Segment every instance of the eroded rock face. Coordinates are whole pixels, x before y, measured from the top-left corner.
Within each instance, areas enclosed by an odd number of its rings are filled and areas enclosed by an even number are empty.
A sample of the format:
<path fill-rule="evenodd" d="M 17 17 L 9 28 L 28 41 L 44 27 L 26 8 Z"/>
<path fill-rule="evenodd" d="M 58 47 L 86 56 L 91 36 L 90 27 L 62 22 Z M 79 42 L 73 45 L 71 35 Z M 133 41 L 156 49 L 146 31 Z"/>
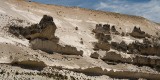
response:
<path fill-rule="evenodd" d="M 110 40 L 111 40 L 111 35 L 109 34 L 97 33 L 96 32 L 95 37 L 100 41 L 102 41 L 106 42 Z"/>
<path fill-rule="evenodd" d="M 42 61 L 38 61 L 30 60 L 27 60 L 23 61 L 19 61 L 10 63 L 14 66 L 18 66 L 26 69 L 41 70 L 45 67 L 48 66 Z"/>
<path fill-rule="evenodd" d="M 134 55 L 122 56 L 122 54 L 117 54 L 116 52 L 110 51 L 112 52 L 106 52 L 106 55 L 100 58 L 105 61 L 113 61 L 119 63 L 128 63 L 133 64 L 142 65 L 153 66 L 151 67 L 156 66 L 160 66 L 160 59 L 158 58 L 153 58 L 144 56 Z"/>
<path fill-rule="evenodd" d="M 81 55 L 82 56 L 83 55 L 83 51 L 79 50 L 81 51 L 79 51 L 74 47 L 68 45 L 62 46 L 54 42 L 49 40 L 35 39 L 36 40 L 32 40 L 31 43 L 33 49 L 40 49 L 41 50 L 52 54 L 53 52 L 62 53 L 60 54 L 74 55 Z"/>
<path fill-rule="evenodd" d="M 51 23 L 49 22 L 53 23 L 53 18 L 51 16 L 45 15 L 44 15 L 39 24 L 39 25 L 43 26 L 44 25 L 45 28 L 47 26 L 45 25 L 44 24 L 45 23 Z"/>
<path fill-rule="evenodd" d="M 105 42 L 97 42 L 99 43 L 95 43 L 94 49 L 97 50 L 101 49 L 102 50 L 109 51 L 110 49 L 110 44 Z"/>
<path fill-rule="evenodd" d="M 93 32 L 97 33 L 110 34 L 110 25 L 108 24 L 103 24 L 105 25 L 100 24 L 96 24 L 96 29 L 93 30 Z"/>
<path fill-rule="evenodd" d="M 144 42 L 146 43 L 134 42 L 128 45 L 123 41 L 121 43 L 113 42 L 111 42 L 111 48 L 117 50 L 117 51 L 121 51 L 129 54 L 134 54 L 149 55 L 153 55 L 160 56 L 159 51 L 160 53 L 160 46 L 158 45 L 153 44 L 155 43 L 147 42 L 148 41 Z"/>
<path fill-rule="evenodd" d="M 103 33 L 108 34 L 110 33 L 110 25 L 108 24 L 104 24 L 103 27 L 103 29 L 106 31 Z"/>
<path fill-rule="evenodd" d="M 135 26 L 132 32 L 131 34 L 130 32 L 130 35 L 136 38 L 142 38 L 149 37 L 151 36 L 147 34 L 143 31 L 140 30 L 142 29 L 135 27 L 137 26 Z"/>
<path fill-rule="evenodd" d="M 111 46 L 114 50 L 115 49 L 119 51 L 126 52 L 128 50 L 128 46 L 123 40 L 121 43 L 113 42 L 111 42 Z"/>
<path fill-rule="evenodd" d="M 95 52 L 89 56 L 92 58 L 93 58 L 97 59 L 101 56 L 96 52 Z"/>
<path fill-rule="evenodd" d="M 132 53 L 133 55 L 133 53 L 145 55 L 155 55 L 160 56 L 159 51 L 160 53 L 160 46 L 158 44 L 154 44 L 154 43 L 149 44 L 143 43 L 135 42 L 133 43 L 128 45 L 129 54 L 130 53 Z"/>
<path fill-rule="evenodd" d="M 105 25 L 99 24 L 97 24 L 96 27 L 97 28 L 92 31 L 95 33 L 95 36 L 98 40 L 98 42 L 94 44 L 94 50 L 99 50 L 99 49 L 108 51 L 109 49 L 110 51 L 110 45 L 108 41 L 112 40 L 111 39 L 111 32 L 110 25 L 108 24 L 103 24 Z"/>
<path fill-rule="evenodd" d="M 111 29 L 112 32 L 116 32 L 116 30 L 115 26 L 112 26 Z"/>
<path fill-rule="evenodd" d="M 93 45 L 95 45 L 94 50 L 96 51 L 89 56 L 96 59 L 98 59 L 98 58 L 109 63 L 115 63 L 113 64 L 122 63 L 126 63 L 140 65 L 150 66 L 152 67 L 156 66 L 160 66 L 160 62 L 159 58 L 160 54 L 159 55 L 160 49 L 160 41 L 155 38 L 151 37 L 146 33 L 139 28 L 135 27 L 130 35 L 135 38 L 139 39 L 143 38 L 143 42 L 136 41 L 129 44 L 126 44 L 125 40 L 119 43 L 120 42 L 112 42 L 112 40 L 111 36 L 114 35 L 124 36 L 127 37 L 124 32 L 123 35 L 119 35 L 119 33 L 116 29 L 115 26 L 111 26 L 107 24 L 105 25 L 100 24 L 96 25 L 96 29 L 93 30 L 94 34 L 95 32 L 95 38 L 99 39 L 98 40 L 98 42 Z M 106 53 L 102 55 L 97 51 L 101 51 L 99 50 L 106 51 Z M 153 58 L 149 56 L 156 56 L 156 58 Z M 157 67 L 156 69 L 158 69 Z"/>
<path fill-rule="evenodd" d="M 111 27 L 111 30 L 112 34 L 119 35 L 121 34 L 116 30 L 116 29 L 114 25 Z"/>
<path fill-rule="evenodd" d="M 55 32 L 57 28 L 54 22 L 53 23 L 53 18 L 50 16 L 44 15 L 39 24 L 35 25 L 36 27 L 37 28 L 33 30 L 36 30 L 38 27 L 39 32 L 34 33 L 26 36 L 26 38 L 34 39 L 39 38 L 44 38 L 49 40 L 54 39 L 55 40 L 57 38 L 58 41 L 58 38 L 56 37 L 55 36 Z"/>
<path fill-rule="evenodd" d="M 22 28 L 24 27 L 18 26 L 11 26 L 9 29 L 9 31 L 13 34 L 17 36 L 20 36 L 21 35 L 30 40 L 31 46 L 34 49 L 39 49 L 49 53 L 57 52 L 59 53 L 73 55 L 82 55 L 83 53 L 83 51 L 79 51 L 75 48 L 77 47 L 73 47 L 69 45 L 62 46 L 58 44 L 59 40 L 59 38 L 55 36 L 55 32 L 57 28 L 54 22 L 53 23 L 53 18 L 51 16 L 45 15 L 44 15 L 39 24 L 35 24 L 28 27 Z"/>

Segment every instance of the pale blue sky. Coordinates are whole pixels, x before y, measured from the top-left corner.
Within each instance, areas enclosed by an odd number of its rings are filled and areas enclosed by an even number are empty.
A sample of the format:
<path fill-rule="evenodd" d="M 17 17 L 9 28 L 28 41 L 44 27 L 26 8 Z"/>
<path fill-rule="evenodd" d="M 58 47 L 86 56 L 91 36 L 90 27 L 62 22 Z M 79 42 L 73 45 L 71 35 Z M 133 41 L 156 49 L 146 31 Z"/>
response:
<path fill-rule="evenodd" d="M 160 0 L 32 0 L 32 1 L 48 4 L 53 4 L 67 6 L 77 6 L 79 7 L 91 9 L 98 10 L 108 11 L 121 13 L 126 14 L 133 15 L 142 16 L 156 22 L 160 22 Z"/>

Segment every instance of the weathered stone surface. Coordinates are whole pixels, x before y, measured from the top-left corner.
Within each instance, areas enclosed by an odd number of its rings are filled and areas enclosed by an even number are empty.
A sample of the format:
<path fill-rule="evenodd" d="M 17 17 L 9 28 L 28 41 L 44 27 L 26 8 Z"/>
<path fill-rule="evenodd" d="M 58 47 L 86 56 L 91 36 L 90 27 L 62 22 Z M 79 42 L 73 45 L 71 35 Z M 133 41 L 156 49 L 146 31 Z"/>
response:
<path fill-rule="evenodd" d="M 92 31 L 95 33 L 95 37 L 99 40 L 97 41 L 99 42 L 95 43 L 94 48 L 94 50 L 99 50 L 99 49 L 108 51 L 110 48 L 110 44 L 107 42 L 111 40 L 111 35 L 110 33 L 111 29 L 110 31 L 110 25 L 108 24 L 103 24 L 105 25 L 99 24 L 97 24 L 96 27 L 97 28 Z"/>
<path fill-rule="evenodd" d="M 94 49 L 95 50 L 99 50 L 99 49 L 107 51 L 111 50 L 110 49 L 110 44 L 105 42 L 99 42 L 95 44 Z"/>
<path fill-rule="evenodd" d="M 111 35 L 106 35 L 102 33 L 97 33 L 96 32 L 95 37 L 100 41 L 109 42 L 107 41 L 111 40 Z"/>
<path fill-rule="evenodd" d="M 136 38 L 143 38 L 147 37 L 146 33 L 143 31 L 140 30 L 142 29 L 135 27 L 137 26 L 135 26 L 132 32 L 131 34 L 130 32 L 130 35 Z"/>
<path fill-rule="evenodd" d="M 124 58 L 119 54 L 118 54 L 115 52 L 106 52 L 106 55 L 101 58 L 103 60 L 109 60 L 117 62 L 120 61 L 122 62 L 126 59 L 122 59 Z M 130 60 L 131 62 L 131 59 Z"/>
<path fill-rule="evenodd" d="M 128 50 L 128 46 L 123 40 L 121 43 L 113 42 L 111 42 L 111 46 L 112 48 L 117 50 L 120 51 L 126 52 Z"/>
<path fill-rule="evenodd" d="M 136 71 L 132 72 L 124 70 L 108 69 L 109 70 L 105 69 L 104 69 L 100 67 L 89 67 L 91 68 L 79 69 L 73 69 L 73 71 L 83 73 L 90 75 L 108 75 L 112 77 L 120 78 L 121 80 L 121 78 L 130 79 L 136 79 L 136 80 L 140 78 L 155 80 L 159 79 L 160 78 L 159 74 L 153 74 L 147 73 Z"/>
<path fill-rule="evenodd" d="M 37 30 L 39 30 L 39 32 L 30 34 L 31 35 L 27 35 L 26 38 L 34 39 L 39 38 L 43 38 L 51 40 L 51 39 L 55 39 L 56 38 L 55 35 L 54 35 L 57 28 L 54 22 L 53 23 L 53 18 L 50 16 L 44 15 L 39 24 L 35 25 L 37 26 L 36 29 L 39 28 L 41 28 Z"/>
<path fill-rule="evenodd" d="M 121 36 L 125 36 L 125 33 L 123 32 L 122 31 Z"/>
<path fill-rule="evenodd" d="M 159 51 L 160 53 L 160 46 L 156 45 L 152 45 L 155 43 L 147 44 L 148 42 L 143 43 L 135 42 L 133 43 L 128 45 L 128 47 L 129 53 L 136 54 L 149 55 L 155 55 L 160 56 Z"/>
<path fill-rule="evenodd" d="M 34 49 L 39 49 L 44 51 L 50 53 L 56 52 L 69 55 L 81 55 L 82 57 L 83 51 L 78 51 L 76 47 L 73 47 L 69 45 L 62 46 L 58 44 L 59 40 L 59 38 L 55 36 L 55 32 L 57 28 L 54 22 L 53 23 L 53 18 L 51 16 L 45 15 L 44 15 L 39 24 L 36 24 L 32 25 L 29 27 L 24 28 L 15 26 L 11 27 L 13 26 L 10 27 L 10 32 L 18 36 L 21 35 L 30 40 L 31 46 Z"/>
<path fill-rule="evenodd" d="M 145 56 L 136 55 L 130 54 L 122 54 L 111 51 L 112 52 L 106 52 L 106 55 L 100 58 L 103 59 L 101 60 L 108 61 L 106 60 L 113 61 L 119 63 L 127 63 L 141 65 L 156 66 L 160 66 L 160 59 L 158 58 L 153 58 Z"/>
<path fill-rule="evenodd" d="M 103 28 L 107 34 L 107 31 L 109 34 L 110 30 L 110 25 L 109 24 L 105 24 L 104 23 Z"/>
<path fill-rule="evenodd" d="M 52 17 L 47 15 L 43 15 L 43 17 L 40 22 L 39 25 L 43 26 L 44 24 L 44 26 L 45 27 L 44 23 L 45 24 L 46 23 L 53 22 L 53 18 Z"/>
<path fill-rule="evenodd" d="M 63 54 L 72 55 L 81 55 L 82 57 L 83 51 L 79 50 L 81 51 L 79 51 L 74 47 L 68 45 L 62 46 L 52 41 L 48 40 L 34 39 L 36 40 L 32 40 L 31 43 L 31 45 L 33 49 L 39 49 L 46 52 L 51 53 L 51 54 L 55 52 Z"/>
<path fill-rule="evenodd" d="M 32 40 L 37 38 L 41 38 L 48 39 L 48 40 L 55 39 L 56 38 L 54 34 L 55 32 L 55 27 L 54 29 L 53 25 L 47 25 L 47 27 L 43 29 L 42 30 L 41 32 L 32 34 L 26 36 L 26 38 L 30 38 Z M 57 40 L 58 40 L 58 39 L 57 38 Z"/>
<path fill-rule="evenodd" d="M 92 31 L 95 33 L 102 33 L 106 31 L 104 30 L 102 24 L 96 24 L 96 28 Z"/>
<path fill-rule="evenodd" d="M 92 58 L 93 58 L 97 59 L 101 56 L 96 52 L 93 53 L 89 56 Z"/>
<path fill-rule="evenodd" d="M 17 66 L 28 69 L 32 69 L 35 70 L 33 69 L 38 70 L 42 70 L 43 68 L 47 66 L 43 61 L 27 60 L 23 61 L 18 61 L 10 63 L 14 66 Z"/>
<path fill-rule="evenodd" d="M 117 31 L 114 25 L 113 27 L 112 25 L 111 30 L 112 32 L 116 32 Z"/>
<path fill-rule="evenodd" d="M 103 24 L 105 25 L 100 24 L 96 24 L 96 28 L 92 31 L 95 33 L 101 33 L 106 34 L 110 34 L 110 25 L 108 24 Z"/>
<path fill-rule="evenodd" d="M 39 38 L 50 39 L 54 39 L 56 38 L 55 35 L 54 35 L 57 28 L 54 22 L 53 23 L 53 18 L 50 16 L 44 15 L 42 19 L 39 24 L 34 24 L 29 27 L 26 27 L 24 28 L 20 26 L 16 26 L 15 24 L 15 26 L 11 26 L 9 29 L 10 32 L 17 36 L 22 35 L 26 38 L 29 39 L 33 40 L 34 39 Z M 58 41 L 58 38 L 57 39 Z"/>
<path fill-rule="evenodd" d="M 111 48 L 117 50 L 117 51 L 121 51 L 129 54 L 134 54 L 149 55 L 155 55 L 160 56 L 159 51 L 160 53 L 160 46 L 157 44 L 151 42 L 147 40 L 145 40 L 144 43 L 137 42 L 137 41 L 132 43 L 128 45 L 123 41 L 120 43 L 115 42 L 111 42 Z"/>

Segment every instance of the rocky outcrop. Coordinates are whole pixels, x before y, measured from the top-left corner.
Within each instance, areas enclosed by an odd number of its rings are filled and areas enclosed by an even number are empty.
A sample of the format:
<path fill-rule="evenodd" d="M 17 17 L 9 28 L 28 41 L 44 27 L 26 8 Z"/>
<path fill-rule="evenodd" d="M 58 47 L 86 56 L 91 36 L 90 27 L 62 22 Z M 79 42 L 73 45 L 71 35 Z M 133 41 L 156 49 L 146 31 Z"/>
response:
<path fill-rule="evenodd" d="M 116 50 L 126 52 L 128 50 L 128 46 L 123 40 L 121 43 L 113 42 L 111 42 L 111 48 L 116 49 Z"/>
<path fill-rule="evenodd" d="M 117 53 L 112 51 L 110 52 L 106 52 L 106 55 L 100 58 L 105 61 L 111 61 L 119 63 L 127 63 L 141 65 L 145 65 L 155 67 L 156 66 L 160 66 L 160 58 L 157 57 L 157 58 L 150 57 L 137 55 L 129 54 L 121 53 Z"/>
<path fill-rule="evenodd" d="M 155 67 L 155 69 L 159 70 L 160 69 L 156 67 L 159 66 L 160 66 L 160 57 L 159 59 L 160 53 L 159 55 L 160 49 L 159 39 L 158 41 L 157 38 L 154 38 L 149 35 L 140 29 L 141 28 L 134 27 L 133 31 L 130 34 L 132 37 L 140 39 L 141 38 L 143 38 L 143 42 L 136 41 L 128 44 L 127 45 L 125 41 L 119 42 L 112 42 L 112 38 L 111 37 L 112 35 L 116 35 L 120 36 L 118 32 L 115 27 L 116 26 L 112 26 L 110 29 L 110 25 L 104 25 L 98 24 L 100 25 L 96 25 L 96 29 L 92 31 L 95 33 L 95 36 L 98 40 L 98 42 L 93 45 L 95 45 L 94 49 L 96 52 L 95 52 L 89 56 L 96 59 L 100 59 L 104 61 L 109 64 L 113 64 L 114 65 L 120 63 L 127 63 L 140 66 L 142 65 L 146 66 Z M 100 50 L 106 51 L 106 53 L 102 55 L 101 54 L 101 53 L 97 51 L 101 51 Z M 124 33 L 121 35 L 126 37 L 125 33 Z M 155 56 L 157 57 L 152 57 Z"/>
<path fill-rule="evenodd" d="M 17 66 L 27 69 L 40 70 L 41 70 L 45 67 L 48 66 L 42 61 L 30 60 L 26 60 L 24 61 L 15 61 L 11 63 L 11 65 L 16 66 Z"/>
<path fill-rule="evenodd" d="M 9 27 L 9 32 L 17 36 L 20 36 L 21 35 L 30 40 L 32 40 L 38 38 L 50 39 L 54 39 L 56 38 L 55 35 L 54 35 L 57 28 L 54 22 L 53 23 L 53 18 L 50 16 L 44 15 L 42 19 L 39 24 L 34 24 L 28 27 L 22 28 L 24 27 L 20 26 L 13 25 Z"/>
<path fill-rule="evenodd" d="M 26 36 L 26 38 L 33 39 L 31 40 L 38 38 L 42 38 L 50 40 L 55 40 L 56 38 L 58 43 L 58 38 L 55 37 L 55 32 L 57 28 L 54 22 L 53 23 L 53 18 L 50 16 L 44 15 L 39 24 L 36 25 L 36 30 L 38 27 L 39 32 L 36 32 L 32 34 Z"/>
<path fill-rule="evenodd" d="M 135 54 L 148 55 L 155 55 L 160 56 L 159 51 L 160 53 L 160 46 L 156 45 L 154 45 L 154 43 L 149 44 L 136 42 L 132 42 L 134 43 L 128 45 L 129 54 L 130 53 Z"/>
<path fill-rule="evenodd" d="M 159 74 L 160 76 L 160 74 L 145 73 L 144 72 L 136 71 L 131 71 L 123 70 L 109 69 L 104 69 L 100 67 L 89 67 L 91 68 L 77 69 L 72 69 L 72 71 L 83 73 L 87 75 L 91 75 L 95 76 L 96 74 L 96 76 L 103 75 L 109 75 L 110 77 L 123 78 L 132 79 L 136 79 L 136 80 L 140 78 L 151 79 L 156 80 L 160 78 Z"/>
<path fill-rule="evenodd" d="M 136 27 L 136 25 L 133 30 L 130 34 L 132 36 L 136 38 L 142 38 L 149 37 L 151 36 L 147 34 L 143 31 L 141 31 L 141 29 Z"/>
<path fill-rule="evenodd" d="M 110 25 L 108 24 L 103 24 L 105 25 L 100 24 L 96 24 L 96 28 L 92 31 L 95 33 L 101 33 L 106 34 L 110 34 Z"/>
<path fill-rule="evenodd" d="M 31 41 L 31 45 L 33 49 L 39 49 L 46 52 L 51 53 L 51 54 L 55 52 L 63 54 L 72 55 L 81 55 L 82 56 L 83 55 L 83 51 L 80 50 L 79 52 L 76 48 L 77 47 L 73 47 L 68 45 L 62 46 L 54 42 L 49 40 L 36 39 Z"/>
<path fill-rule="evenodd" d="M 97 33 L 96 32 L 95 36 L 99 41 L 108 42 L 110 39 L 111 41 L 111 35 L 109 34 Z"/>
<path fill-rule="evenodd" d="M 93 53 L 89 56 L 92 58 L 93 58 L 97 59 L 101 56 L 96 52 Z"/>
<path fill-rule="evenodd" d="M 106 42 L 97 42 L 99 43 L 95 43 L 94 48 L 94 50 L 99 50 L 99 49 L 107 51 L 111 50 L 110 49 L 110 44 Z"/>
<path fill-rule="evenodd" d="M 49 53 L 53 53 L 56 52 L 64 54 L 75 55 L 82 55 L 83 53 L 83 51 L 79 51 L 75 48 L 77 47 L 73 47 L 69 45 L 62 46 L 58 44 L 59 40 L 59 38 L 55 36 L 55 32 L 57 28 L 54 22 L 53 23 L 53 18 L 51 16 L 45 15 L 44 15 L 40 22 L 38 23 L 40 24 L 35 24 L 28 27 L 22 28 L 24 27 L 18 26 L 12 26 L 9 28 L 9 32 L 17 36 L 20 36 L 21 35 L 30 40 L 31 46 L 34 49 L 39 49 Z"/>
<path fill-rule="evenodd" d="M 111 31 L 113 35 L 114 34 L 119 35 L 120 34 L 116 29 L 114 25 L 111 27 Z"/>
<path fill-rule="evenodd" d="M 97 28 L 92 31 L 95 33 L 95 36 L 98 40 L 98 42 L 94 44 L 94 50 L 99 50 L 99 49 L 108 51 L 110 49 L 110 45 L 108 41 L 112 40 L 111 39 L 111 32 L 110 25 L 108 24 L 103 24 L 105 25 L 99 24 L 97 24 L 96 27 Z"/>
<path fill-rule="evenodd" d="M 145 39 L 144 41 L 146 42 L 141 43 L 137 41 L 132 43 L 128 45 L 123 41 L 120 43 L 115 42 L 111 42 L 111 48 L 117 50 L 117 51 L 121 51 L 129 54 L 133 54 L 148 55 L 153 55 L 160 56 L 159 51 L 160 53 L 160 48 L 159 44 L 156 44 L 149 41 Z"/>
<path fill-rule="evenodd" d="M 32 40 L 38 38 L 49 39 L 49 40 L 58 38 L 54 35 L 57 28 L 54 22 L 53 23 L 53 18 L 50 16 L 44 15 L 42 19 L 39 24 L 34 24 L 28 27 L 23 28 L 22 26 L 18 26 L 14 25 L 9 27 L 9 32 L 17 36 L 20 36 L 21 35 L 30 40 Z"/>

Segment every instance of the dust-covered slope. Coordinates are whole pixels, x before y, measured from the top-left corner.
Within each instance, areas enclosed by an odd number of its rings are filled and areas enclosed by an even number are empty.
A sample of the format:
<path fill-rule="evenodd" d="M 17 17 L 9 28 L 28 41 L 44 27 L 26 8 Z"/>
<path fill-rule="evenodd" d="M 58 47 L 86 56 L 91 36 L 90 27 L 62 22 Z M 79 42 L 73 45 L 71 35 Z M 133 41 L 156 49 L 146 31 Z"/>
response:
<path fill-rule="evenodd" d="M 90 79 L 97 79 L 102 80 L 118 78 L 131 79 L 137 79 L 141 78 L 152 79 L 159 79 L 160 74 L 159 72 L 160 60 L 159 53 L 160 49 L 159 44 L 157 40 L 159 36 L 159 25 L 142 17 L 137 16 L 133 16 L 116 13 L 99 11 L 91 10 L 81 8 L 71 7 L 66 7 L 53 5 L 49 5 L 32 2 L 23 0 L 0 0 L 0 56 L 1 70 L 0 77 L 6 79 L 13 79 L 13 75 L 17 79 L 40 79 L 44 80 L 53 79 L 69 79 L 73 80 L 75 79 L 79 80 Z M 147 38 L 146 42 L 143 41 Z M 157 45 L 154 44 L 157 42 Z"/>

